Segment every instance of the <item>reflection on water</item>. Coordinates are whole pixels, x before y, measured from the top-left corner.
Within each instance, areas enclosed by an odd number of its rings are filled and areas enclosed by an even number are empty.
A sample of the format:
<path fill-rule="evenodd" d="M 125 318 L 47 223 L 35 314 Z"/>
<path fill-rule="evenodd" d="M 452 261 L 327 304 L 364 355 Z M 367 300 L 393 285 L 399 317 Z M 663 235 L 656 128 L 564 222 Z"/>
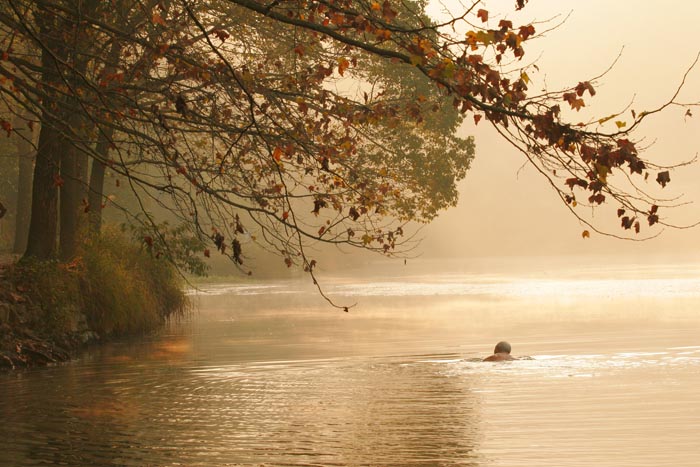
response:
<path fill-rule="evenodd" d="M 700 453 L 697 438 L 700 422 L 697 388 L 700 383 L 700 321 L 695 312 L 700 301 L 700 290 L 668 277 L 635 279 L 627 276 L 605 285 L 608 290 L 648 289 L 657 279 L 668 285 L 658 297 L 650 293 L 595 296 L 594 292 L 578 293 L 573 301 L 562 290 L 589 290 L 576 279 L 528 278 L 543 285 L 539 293 L 509 294 L 526 282 L 500 277 L 441 276 L 431 278 L 396 278 L 364 283 L 340 281 L 331 284 L 334 293 L 362 299 L 362 306 L 347 314 L 330 311 L 317 296 L 305 294 L 295 282 L 210 287 L 211 293 L 196 296 L 201 308 L 190 320 L 172 325 L 164 335 L 144 342 L 117 344 L 96 349 L 79 361 L 59 367 L 0 375 L 0 466 L 45 465 L 92 466 L 276 466 L 281 465 L 406 466 L 697 466 Z M 491 364 L 478 361 L 502 338 L 509 339 L 518 355 L 532 355 L 534 359 Z M 470 292 L 488 283 L 489 291 Z M 433 285 L 434 294 L 422 293 Z"/>

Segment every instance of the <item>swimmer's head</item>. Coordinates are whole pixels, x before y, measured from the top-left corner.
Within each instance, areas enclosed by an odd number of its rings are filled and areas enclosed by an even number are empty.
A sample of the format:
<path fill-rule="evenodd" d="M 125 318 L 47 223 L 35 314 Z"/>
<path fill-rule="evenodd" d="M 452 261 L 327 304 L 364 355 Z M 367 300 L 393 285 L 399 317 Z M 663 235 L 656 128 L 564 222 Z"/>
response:
<path fill-rule="evenodd" d="M 494 353 L 503 353 L 510 354 L 511 350 L 511 346 L 508 342 L 504 341 L 500 341 L 496 346 L 494 350 Z"/>

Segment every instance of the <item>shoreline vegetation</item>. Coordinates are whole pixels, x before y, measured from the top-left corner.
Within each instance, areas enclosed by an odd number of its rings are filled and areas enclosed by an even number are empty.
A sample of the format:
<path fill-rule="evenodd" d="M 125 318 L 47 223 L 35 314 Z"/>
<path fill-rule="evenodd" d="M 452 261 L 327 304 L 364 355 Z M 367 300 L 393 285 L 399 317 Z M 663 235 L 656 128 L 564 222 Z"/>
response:
<path fill-rule="evenodd" d="M 86 344 L 122 337 L 148 334 L 160 328 L 168 318 L 184 314 L 190 305 L 183 288 L 183 280 L 174 266 L 162 258 L 157 258 L 118 232 L 109 232 L 86 242 L 76 259 L 70 262 L 19 260 L 9 255 L 0 259 L 0 369 L 15 369 L 49 365 L 71 360 Z"/>

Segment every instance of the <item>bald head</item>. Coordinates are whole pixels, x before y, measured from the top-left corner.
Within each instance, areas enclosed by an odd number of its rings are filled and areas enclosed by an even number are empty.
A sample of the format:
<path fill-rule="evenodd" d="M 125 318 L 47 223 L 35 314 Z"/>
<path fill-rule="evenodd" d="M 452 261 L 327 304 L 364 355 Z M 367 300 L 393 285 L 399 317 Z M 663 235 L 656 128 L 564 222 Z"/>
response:
<path fill-rule="evenodd" d="M 510 354 L 511 350 L 511 346 L 508 342 L 504 341 L 500 341 L 496 346 L 494 350 L 494 354 L 503 353 Z"/>

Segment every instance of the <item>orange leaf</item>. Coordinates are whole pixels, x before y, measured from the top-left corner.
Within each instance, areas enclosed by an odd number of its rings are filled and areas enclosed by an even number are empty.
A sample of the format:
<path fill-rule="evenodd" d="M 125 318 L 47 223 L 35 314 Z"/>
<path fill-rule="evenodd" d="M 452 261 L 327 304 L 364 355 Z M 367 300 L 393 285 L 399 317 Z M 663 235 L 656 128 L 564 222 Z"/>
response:
<path fill-rule="evenodd" d="M 159 13 L 154 13 L 152 16 L 152 23 L 154 24 L 158 24 L 162 26 L 165 26 L 166 24 L 162 17 L 161 17 Z"/>
<path fill-rule="evenodd" d="M 344 75 L 344 71 L 348 68 L 350 64 L 348 60 L 346 58 L 342 57 L 338 59 L 338 65 L 339 63 L 338 70 L 339 74 L 342 76 Z"/>
<path fill-rule="evenodd" d="M 279 147 L 275 147 L 274 151 L 273 152 L 273 158 L 277 161 L 279 162 L 281 158 L 282 152 L 282 151 Z"/>
<path fill-rule="evenodd" d="M 587 239 L 585 238 L 590 238 L 590 232 L 588 230 L 584 230 L 582 233 L 582 238 Z"/>
<path fill-rule="evenodd" d="M 481 19 L 482 22 L 487 22 L 488 20 L 488 11 L 483 9 L 479 9 L 477 13 L 477 17 Z"/>

